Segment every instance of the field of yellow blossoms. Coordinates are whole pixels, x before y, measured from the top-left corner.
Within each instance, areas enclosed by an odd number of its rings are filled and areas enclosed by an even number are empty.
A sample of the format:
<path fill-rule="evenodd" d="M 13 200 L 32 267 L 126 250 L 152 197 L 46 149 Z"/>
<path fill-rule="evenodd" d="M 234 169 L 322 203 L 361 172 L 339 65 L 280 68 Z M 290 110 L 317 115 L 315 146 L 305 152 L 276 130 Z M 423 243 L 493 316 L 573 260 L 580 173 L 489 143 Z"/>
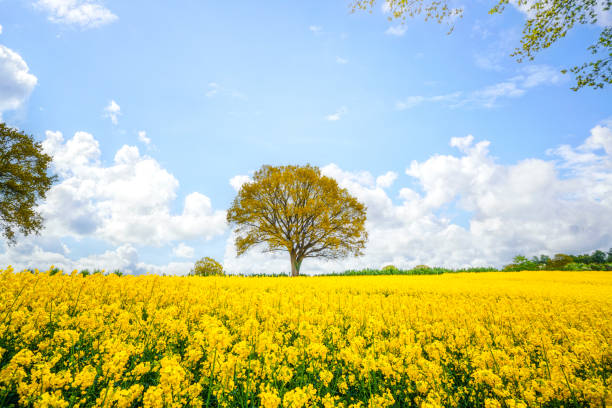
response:
<path fill-rule="evenodd" d="M 561 407 L 612 406 L 612 272 L 543 272 L 446 274 L 437 276 L 393 276 L 281 278 L 116 276 L 14 272 L 10 269 L 0 272 L 0 407 L 186 407 L 347 407 Z"/>

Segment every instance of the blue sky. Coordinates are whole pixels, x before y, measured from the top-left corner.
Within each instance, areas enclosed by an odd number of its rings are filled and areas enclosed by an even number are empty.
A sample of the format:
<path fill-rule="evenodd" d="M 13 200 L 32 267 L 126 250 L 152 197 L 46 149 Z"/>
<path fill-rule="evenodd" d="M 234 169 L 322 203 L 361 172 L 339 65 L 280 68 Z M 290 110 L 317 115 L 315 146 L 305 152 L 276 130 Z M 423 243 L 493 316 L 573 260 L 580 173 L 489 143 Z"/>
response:
<path fill-rule="evenodd" d="M 448 26 L 414 19 L 403 25 L 388 21 L 379 3 L 371 13 L 351 13 L 349 0 L 318 2 L 281 1 L 236 3 L 185 1 L 173 6 L 161 1 L 1 0 L 0 5 L 0 74 L 0 113 L 5 122 L 35 135 L 55 157 L 61 180 L 42 209 L 49 225 L 40 237 L 24 238 L 17 247 L 4 249 L 0 262 L 21 267 L 55 263 L 67 268 L 96 267 L 184 274 L 198 257 L 214 256 L 236 272 L 284 270 L 286 261 L 257 253 L 236 259 L 232 253 L 230 229 L 221 221 L 236 192 L 237 183 L 264 164 L 313 164 L 321 167 L 369 205 L 370 249 L 364 258 L 329 264 L 312 262 L 310 272 L 365 266 L 432 264 L 457 266 L 508 263 L 513 255 L 606 249 L 612 245 L 612 237 L 606 230 L 610 212 L 612 132 L 612 102 L 610 89 L 570 91 L 573 79 L 558 72 L 583 61 L 601 26 L 580 27 L 531 62 L 518 63 L 508 55 L 519 42 L 525 15 L 510 5 L 502 15 L 489 16 L 486 2 L 464 4 L 465 13 L 448 36 Z M 509 200 L 520 202 L 508 209 L 502 196 Z M 540 192 L 527 186 L 543 182 Z M 610 24 L 609 14 L 600 24 Z"/>

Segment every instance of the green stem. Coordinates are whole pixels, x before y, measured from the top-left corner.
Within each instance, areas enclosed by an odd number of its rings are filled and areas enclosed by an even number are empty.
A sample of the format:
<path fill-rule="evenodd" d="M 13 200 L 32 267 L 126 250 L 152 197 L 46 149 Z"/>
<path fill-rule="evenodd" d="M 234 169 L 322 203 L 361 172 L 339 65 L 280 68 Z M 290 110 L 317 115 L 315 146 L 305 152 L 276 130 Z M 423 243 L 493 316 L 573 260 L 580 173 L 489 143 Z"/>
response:
<path fill-rule="evenodd" d="M 216 361 L 217 350 L 215 349 L 213 357 L 213 360 L 211 372 L 209 381 L 209 385 L 206 402 L 206 407 L 208 408 L 209 407 L 209 403 L 212 390 L 212 386 L 213 382 L 215 365 Z"/>

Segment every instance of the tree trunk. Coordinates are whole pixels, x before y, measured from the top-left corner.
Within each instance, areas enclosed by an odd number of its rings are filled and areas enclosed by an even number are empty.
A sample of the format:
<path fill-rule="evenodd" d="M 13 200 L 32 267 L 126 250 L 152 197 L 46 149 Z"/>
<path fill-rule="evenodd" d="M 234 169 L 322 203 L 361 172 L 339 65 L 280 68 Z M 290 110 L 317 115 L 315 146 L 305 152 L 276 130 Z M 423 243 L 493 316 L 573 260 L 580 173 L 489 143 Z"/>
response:
<path fill-rule="evenodd" d="M 297 259 L 296 254 L 292 252 L 290 253 L 291 271 L 291 276 L 299 276 L 299 272 L 301 265 L 301 259 Z"/>

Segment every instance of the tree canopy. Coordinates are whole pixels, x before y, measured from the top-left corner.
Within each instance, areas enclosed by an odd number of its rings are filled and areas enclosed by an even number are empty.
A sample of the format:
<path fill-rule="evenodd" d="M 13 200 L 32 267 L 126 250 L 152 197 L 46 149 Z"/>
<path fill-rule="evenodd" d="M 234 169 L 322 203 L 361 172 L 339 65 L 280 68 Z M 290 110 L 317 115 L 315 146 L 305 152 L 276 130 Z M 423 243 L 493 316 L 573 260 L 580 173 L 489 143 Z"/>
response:
<path fill-rule="evenodd" d="M 351 255 L 360 256 L 367 240 L 367 232 L 365 231 L 366 207 L 344 189 L 340 188 L 334 179 L 322 175 L 320 169 L 313 166 L 264 166 L 254 174 L 252 182 L 247 183 L 242 186 L 227 213 L 227 221 L 235 226 L 237 254 L 241 255 L 256 244 L 262 244 L 265 251 L 288 251 L 290 256 L 292 276 L 298 276 L 304 258 L 316 258 L 335 259 Z"/>
<path fill-rule="evenodd" d="M 194 265 L 189 274 L 189 275 L 194 276 L 221 276 L 225 274 L 222 265 L 218 263 L 215 259 L 208 257 L 204 257 L 197 261 Z"/>
<path fill-rule="evenodd" d="M 516 5 L 527 13 L 527 17 L 520 42 L 511 55 L 520 62 L 525 59 L 533 60 L 537 53 L 547 48 L 566 35 L 576 25 L 597 23 L 601 15 L 612 7 L 612 0 L 579 0 L 575 1 L 559 0 L 517 0 Z M 571 88 L 575 91 L 584 87 L 601 88 L 612 83 L 612 26 L 602 27 L 597 40 L 588 48 L 594 59 L 569 68 L 574 75 L 577 83 Z M 448 22 L 452 32 L 454 19 L 462 16 L 463 9 L 449 7 L 449 0 L 383 0 L 391 18 L 405 21 L 407 17 L 424 16 L 425 20 L 433 19 L 440 23 Z M 353 10 L 369 10 L 379 1 L 375 0 L 353 0 L 352 5 Z M 498 0 L 497 4 L 490 10 L 489 14 L 501 13 L 511 0 Z M 569 71 L 564 68 L 563 73 Z"/>
<path fill-rule="evenodd" d="M 41 144 L 37 142 L 29 135 L 0 123 L 0 227 L 5 238 L 13 245 L 16 241 L 15 234 L 17 230 L 26 236 L 32 233 L 39 233 L 42 228 L 43 217 L 35 210 L 39 200 L 45 198 L 56 177 L 48 174 L 48 170 L 52 157 L 43 152 Z"/>

